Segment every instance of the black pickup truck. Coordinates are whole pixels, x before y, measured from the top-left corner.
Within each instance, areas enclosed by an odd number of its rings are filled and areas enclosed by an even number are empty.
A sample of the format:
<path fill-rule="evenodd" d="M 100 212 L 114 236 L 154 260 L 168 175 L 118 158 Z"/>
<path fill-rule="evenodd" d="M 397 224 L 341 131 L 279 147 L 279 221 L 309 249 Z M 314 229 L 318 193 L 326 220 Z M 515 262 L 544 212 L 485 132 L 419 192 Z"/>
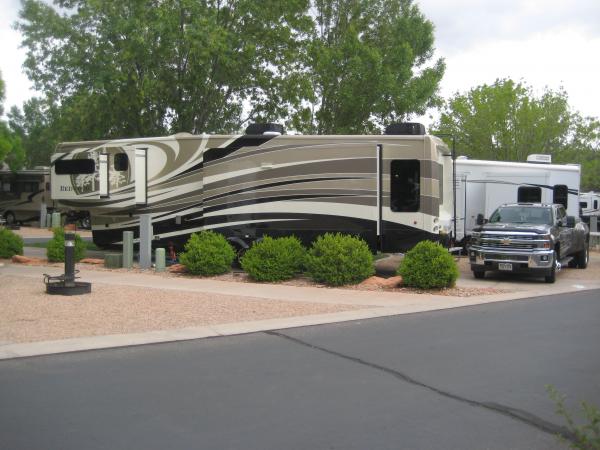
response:
<path fill-rule="evenodd" d="M 516 273 L 530 273 L 544 276 L 546 282 L 553 283 L 556 277 L 556 273 L 564 264 L 582 269 L 587 267 L 589 256 L 589 229 L 586 224 L 572 216 L 567 216 L 563 204 L 543 204 L 519 203 L 502 205 L 491 215 L 489 221 L 474 228 L 468 250 L 471 268 L 475 278 L 484 278 L 486 271 L 500 271 Z"/>

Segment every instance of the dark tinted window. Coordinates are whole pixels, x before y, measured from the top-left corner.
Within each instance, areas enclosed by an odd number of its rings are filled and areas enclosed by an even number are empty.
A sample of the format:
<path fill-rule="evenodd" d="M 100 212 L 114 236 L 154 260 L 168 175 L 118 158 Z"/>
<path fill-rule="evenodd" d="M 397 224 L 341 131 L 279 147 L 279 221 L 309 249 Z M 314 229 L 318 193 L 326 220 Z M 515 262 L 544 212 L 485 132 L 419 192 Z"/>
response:
<path fill-rule="evenodd" d="M 587 202 L 580 202 L 580 208 L 587 208 L 588 206 Z"/>
<path fill-rule="evenodd" d="M 124 171 L 128 170 L 129 166 L 129 162 L 128 157 L 125 153 L 119 153 L 114 155 L 114 169 L 117 171 Z"/>
<path fill-rule="evenodd" d="M 541 203 L 541 188 L 532 186 L 520 186 L 518 189 L 518 196 L 517 201 L 520 203 Z"/>
<path fill-rule="evenodd" d="M 594 200 L 594 209 L 598 209 L 598 200 Z"/>
<path fill-rule="evenodd" d="M 566 209 L 568 205 L 568 187 L 565 185 L 555 185 L 553 191 L 553 203 L 563 205 Z"/>
<path fill-rule="evenodd" d="M 399 212 L 415 212 L 419 210 L 420 204 L 420 164 L 418 160 L 395 160 L 391 162 L 391 193 L 390 206 L 392 211 Z"/>
<path fill-rule="evenodd" d="M 94 160 L 90 159 L 74 159 L 70 160 L 62 160 L 56 161 L 55 166 L 55 173 L 58 175 L 83 174 L 90 174 L 95 172 L 95 164 Z"/>

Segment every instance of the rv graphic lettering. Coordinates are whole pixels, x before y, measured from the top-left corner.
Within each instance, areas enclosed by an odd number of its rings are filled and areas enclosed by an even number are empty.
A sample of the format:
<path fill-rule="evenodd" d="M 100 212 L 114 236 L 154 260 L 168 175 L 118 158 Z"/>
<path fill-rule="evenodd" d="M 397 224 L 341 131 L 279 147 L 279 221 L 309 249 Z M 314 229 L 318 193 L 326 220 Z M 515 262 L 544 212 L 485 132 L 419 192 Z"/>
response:
<path fill-rule="evenodd" d="M 63 192 L 68 191 L 72 191 L 73 189 L 72 187 L 68 186 L 61 185 L 60 187 L 60 191 Z"/>

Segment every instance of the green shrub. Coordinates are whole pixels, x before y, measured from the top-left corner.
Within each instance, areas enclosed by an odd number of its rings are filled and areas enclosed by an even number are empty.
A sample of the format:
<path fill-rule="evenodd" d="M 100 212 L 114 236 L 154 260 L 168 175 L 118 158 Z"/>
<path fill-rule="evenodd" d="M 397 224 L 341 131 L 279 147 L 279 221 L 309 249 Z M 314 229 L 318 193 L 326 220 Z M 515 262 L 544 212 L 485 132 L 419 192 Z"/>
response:
<path fill-rule="evenodd" d="M 18 235 L 9 229 L 1 228 L 0 231 L 0 258 L 10 258 L 15 255 L 23 255 L 23 239 Z"/>
<path fill-rule="evenodd" d="M 46 247 L 48 260 L 52 262 L 61 262 L 65 260 L 64 253 L 65 231 L 61 228 L 53 228 L 53 238 L 47 242 Z M 86 249 L 86 245 L 79 235 L 75 233 L 75 249 L 74 253 L 75 261 L 80 261 L 85 255 Z"/>
<path fill-rule="evenodd" d="M 307 273 L 313 280 L 335 286 L 358 283 L 374 274 L 373 256 L 366 242 L 357 237 L 347 235 L 326 233 L 315 240 L 307 255 L 306 262 Z"/>
<path fill-rule="evenodd" d="M 422 289 L 449 287 L 453 286 L 459 275 L 459 271 L 452 255 L 440 244 L 429 241 L 421 241 L 414 248 L 407 252 L 398 269 L 398 274 L 402 276 L 405 285 Z"/>
<path fill-rule="evenodd" d="M 204 231 L 192 234 L 185 246 L 185 251 L 180 256 L 180 261 L 188 270 L 191 274 L 207 276 L 225 273 L 231 270 L 231 265 L 236 255 L 233 248 L 223 235 L 210 231 Z"/>
<path fill-rule="evenodd" d="M 252 246 L 241 259 L 241 265 L 251 278 L 258 281 L 278 281 L 290 279 L 298 272 L 302 270 L 306 255 L 306 251 L 299 240 L 295 236 L 283 237 L 275 239 L 266 236 L 260 241 L 254 242 Z"/>

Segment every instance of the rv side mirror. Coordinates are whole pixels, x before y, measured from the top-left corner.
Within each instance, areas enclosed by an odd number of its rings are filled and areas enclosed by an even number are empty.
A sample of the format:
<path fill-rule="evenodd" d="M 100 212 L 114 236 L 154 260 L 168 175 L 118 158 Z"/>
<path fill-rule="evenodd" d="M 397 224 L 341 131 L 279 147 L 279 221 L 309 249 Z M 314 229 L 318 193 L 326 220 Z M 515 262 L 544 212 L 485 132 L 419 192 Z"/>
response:
<path fill-rule="evenodd" d="M 482 225 L 486 222 L 485 221 L 483 214 L 482 215 L 481 213 L 477 215 L 476 220 L 476 224 L 478 225 Z"/>
<path fill-rule="evenodd" d="M 567 227 L 570 228 L 574 228 L 575 226 L 575 217 L 573 216 L 567 216 L 566 221 Z"/>

